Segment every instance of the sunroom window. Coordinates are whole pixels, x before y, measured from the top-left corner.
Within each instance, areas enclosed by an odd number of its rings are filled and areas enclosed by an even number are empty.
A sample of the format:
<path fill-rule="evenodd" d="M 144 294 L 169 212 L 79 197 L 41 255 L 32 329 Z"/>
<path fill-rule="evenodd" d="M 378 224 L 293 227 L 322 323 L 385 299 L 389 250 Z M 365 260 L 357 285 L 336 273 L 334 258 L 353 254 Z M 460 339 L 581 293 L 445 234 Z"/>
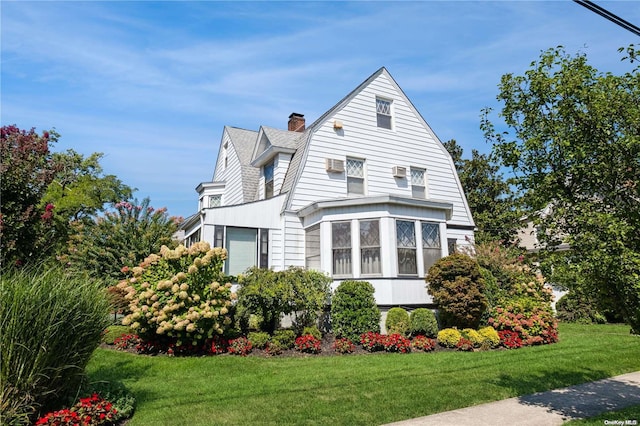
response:
<path fill-rule="evenodd" d="M 396 220 L 397 255 L 398 257 L 398 271 L 399 275 L 417 275 L 416 246 L 415 227 L 414 222 L 410 221 Z"/>
<path fill-rule="evenodd" d="M 332 222 L 332 235 L 333 275 L 340 276 L 349 276 L 352 274 L 351 239 L 351 222 Z"/>
<path fill-rule="evenodd" d="M 424 268 L 425 274 L 429 269 L 441 256 L 441 248 L 439 224 L 435 223 L 421 222 L 422 232 L 422 244 Z"/>
<path fill-rule="evenodd" d="M 377 274 L 381 274 L 380 249 L 380 243 L 379 220 L 362 220 L 360 223 L 360 239 L 361 261 L 361 274 L 366 275 Z"/>

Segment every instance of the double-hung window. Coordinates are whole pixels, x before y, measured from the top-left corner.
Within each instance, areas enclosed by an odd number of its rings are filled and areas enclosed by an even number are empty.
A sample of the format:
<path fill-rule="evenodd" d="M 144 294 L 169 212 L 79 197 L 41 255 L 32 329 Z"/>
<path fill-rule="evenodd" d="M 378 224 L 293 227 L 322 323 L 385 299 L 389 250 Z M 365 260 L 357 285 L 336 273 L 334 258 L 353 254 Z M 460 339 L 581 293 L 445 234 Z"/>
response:
<path fill-rule="evenodd" d="M 376 98 L 377 126 L 381 128 L 390 129 L 392 128 L 392 121 L 391 102 L 392 101 L 380 98 Z"/>
<path fill-rule="evenodd" d="M 421 222 L 423 259 L 425 273 L 427 273 L 429 269 L 441 256 L 441 248 L 439 224 L 435 223 Z"/>
<path fill-rule="evenodd" d="M 398 275 L 417 275 L 416 246 L 415 226 L 413 221 L 396 220 L 396 236 L 397 246 L 398 268 Z"/>
<path fill-rule="evenodd" d="M 360 226 L 360 240 L 361 262 L 361 274 L 366 275 L 377 274 L 381 274 L 380 251 L 380 243 L 379 220 L 363 220 L 359 222 Z"/>
<path fill-rule="evenodd" d="M 272 161 L 264 166 L 265 193 L 265 199 L 272 198 L 274 195 L 274 162 Z"/>
<path fill-rule="evenodd" d="M 321 267 L 321 259 L 320 236 L 320 224 L 317 224 L 306 229 L 305 234 L 305 268 L 310 269 L 319 270 Z"/>
<path fill-rule="evenodd" d="M 352 274 L 351 237 L 351 222 L 332 222 L 332 239 L 333 271 L 333 275 L 340 276 L 349 276 Z"/>
<path fill-rule="evenodd" d="M 364 185 L 365 177 L 364 164 L 364 160 L 360 159 L 351 158 L 347 158 L 346 164 L 347 184 L 347 191 L 349 195 L 353 194 L 364 195 Z"/>
<path fill-rule="evenodd" d="M 415 198 L 426 199 L 425 182 L 425 170 L 417 168 L 411 168 L 410 170 L 412 197 Z"/>

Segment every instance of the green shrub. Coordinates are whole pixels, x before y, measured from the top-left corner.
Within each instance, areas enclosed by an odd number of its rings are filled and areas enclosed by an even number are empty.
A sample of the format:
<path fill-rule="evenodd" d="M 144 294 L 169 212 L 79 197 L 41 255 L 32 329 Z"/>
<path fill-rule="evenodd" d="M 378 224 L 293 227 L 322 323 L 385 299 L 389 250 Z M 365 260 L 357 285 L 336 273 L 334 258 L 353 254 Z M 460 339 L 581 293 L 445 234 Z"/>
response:
<path fill-rule="evenodd" d="M 182 245 L 173 250 L 163 246 L 159 255 L 153 253 L 138 267 L 132 269 L 133 277 L 117 285 L 128 292 L 127 297 L 130 301 L 130 314 L 123 319 L 123 325 L 129 325 L 145 342 L 157 342 L 161 345 L 172 343 L 179 347 L 185 344 L 199 346 L 215 335 L 221 335 L 232 327 L 232 301 L 236 295 L 230 291 L 231 285 L 222 274 L 222 264 L 226 257 L 226 250 L 219 248 L 211 248 L 207 242 L 198 242 L 187 249 Z"/>
<path fill-rule="evenodd" d="M 484 339 L 479 333 L 479 332 L 473 329 L 468 328 L 461 330 L 461 333 L 462 337 L 470 341 L 474 347 L 479 347 L 483 343 Z"/>
<path fill-rule="evenodd" d="M 238 277 L 240 288 L 238 292 L 238 304 L 243 309 L 262 318 L 261 330 L 272 334 L 279 325 L 280 319 L 283 314 L 293 314 L 293 326 L 300 333 L 304 327 L 315 323 L 329 296 L 331 279 L 324 274 L 316 271 L 310 271 L 297 267 L 291 267 L 284 271 L 276 271 L 254 267 L 245 274 Z"/>
<path fill-rule="evenodd" d="M 281 330 L 276 330 L 274 334 L 271 338 L 271 342 L 285 349 L 290 349 L 294 347 L 296 336 L 294 331 L 290 329 L 283 329 Z"/>
<path fill-rule="evenodd" d="M 113 345 L 115 340 L 123 335 L 130 334 L 133 332 L 130 327 L 126 326 L 116 325 L 112 325 L 107 327 L 103 336 L 102 337 L 102 343 Z"/>
<path fill-rule="evenodd" d="M 133 414 L 136 402 L 135 398 L 121 382 L 96 382 L 88 385 L 85 390 L 80 392 L 81 395 L 90 395 L 96 393 L 106 400 L 110 402 L 116 410 L 116 414 L 114 420 L 118 421 L 119 420 L 130 418 Z"/>
<path fill-rule="evenodd" d="M 443 327 L 477 328 L 488 304 L 484 293 L 485 287 L 478 263 L 470 257 L 461 253 L 457 253 L 438 260 L 430 269 L 426 278 L 428 291 L 438 305 Z"/>
<path fill-rule="evenodd" d="M 361 334 L 369 331 L 380 332 L 380 313 L 377 307 L 374 295 L 375 289 L 370 283 L 363 281 L 344 281 L 338 286 L 333 295 L 331 309 L 331 320 L 333 329 L 336 337 L 344 337 L 354 341 L 359 341 Z"/>
<path fill-rule="evenodd" d="M 265 349 L 266 345 L 270 342 L 270 337 L 268 333 L 264 332 L 250 332 L 247 337 L 252 344 L 256 349 Z"/>
<path fill-rule="evenodd" d="M 410 320 L 408 312 L 404 309 L 400 307 L 394 307 L 389 310 L 386 317 L 385 326 L 388 334 L 400 334 L 404 336 L 408 336 L 410 327 Z"/>
<path fill-rule="evenodd" d="M 319 330 L 317 326 L 307 326 L 309 327 L 304 327 L 304 328 L 301 335 L 311 335 L 315 337 L 316 339 L 321 340 L 322 338 L 322 334 L 320 330 Z"/>
<path fill-rule="evenodd" d="M 485 344 L 492 348 L 499 346 L 500 342 L 500 338 L 496 330 L 490 326 L 479 328 L 478 332 L 483 339 L 483 344 Z"/>
<path fill-rule="evenodd" d="M 36 269 L 2 272 L 0 290 L 0 322 L 2 329 L 0 336 L 1 359 L 0 392 L 1 418 L 5 424 L 19 424 L 27 421 L 27 415 L 32 417 L 40 410 L 46 411 L 76 395 L 84 375 L 84 370 L 94 350 L 99 344 L 102 333 L 109 323 L 109 304 L 104 289 L 97 283 L 72 277 L 61 270 L 55 269 Z"/>
<path fill-rule="evenodd" d="M 432 338 L 436 337 L 438 330 L 438 324 L 435 315 L 432 310 L 425 308 L 418 308 L 411 312 L 410 317 L 410 331 L 413 336 L 421 335 Z"/>
<path fill-rule="evenodd" d="M 447 328 L 439 331 L 437 337 L 438 343 L 442 346 L 449 348 L 455 348 L 458 343 L 462 337 L 461 333 L 457 329 L 451 328 Z"/>
<path fill-rule="evenodd" d="M 579 292 L 575 292 L 571 291 L 563 296 L 557 301 L 555 306 L 556 312 L 556 316 L 559 321 L 572 322 L 587 324 L 596 323 L 605 323 L 606 319 L 604 315 L 599 312 L 593 299 Z"/>

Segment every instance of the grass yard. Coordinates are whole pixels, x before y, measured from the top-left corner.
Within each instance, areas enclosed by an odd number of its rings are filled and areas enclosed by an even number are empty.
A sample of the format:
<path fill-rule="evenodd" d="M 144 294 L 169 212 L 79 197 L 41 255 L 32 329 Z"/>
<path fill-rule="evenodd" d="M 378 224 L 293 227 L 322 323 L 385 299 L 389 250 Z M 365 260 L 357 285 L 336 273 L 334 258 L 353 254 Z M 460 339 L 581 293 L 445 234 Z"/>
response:
<path fill-rule="evenodd" d="M 381 424 L 589 381 L 640 370 L 640 338 L 629 334 L 629 327 L 618 325 L 584 325 L 560 324 L 560 343 L 506 351 L 352 355 L 347 356 L 274 358 L 251 357 L 245 358 L 229 355 L 194 358 L 151 357 L 101 349 L 97 350 L 88 368 L 91 380 L 121 381 L 130 389 L 137 399 L 137 411 L 128 426 L 151 425 L 272 424 Z"/>

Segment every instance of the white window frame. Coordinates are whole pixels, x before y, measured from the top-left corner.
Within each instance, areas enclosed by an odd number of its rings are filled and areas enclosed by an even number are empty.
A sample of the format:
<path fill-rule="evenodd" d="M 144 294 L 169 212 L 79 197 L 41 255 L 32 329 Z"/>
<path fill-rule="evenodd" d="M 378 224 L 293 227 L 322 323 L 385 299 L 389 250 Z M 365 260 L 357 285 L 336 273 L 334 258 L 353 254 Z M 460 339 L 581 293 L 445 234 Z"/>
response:
<path fill-rule="evenodd" d="M 362 219 L 358 221 L 359 232 L 360 266 L 360 276 L 376 276 L 381 275 L 382 271 L 381 250 L 381 243 L 380 220 L 376 218 L 377 219 Z M 363 244 L 363 224 L 368 222 L 370 223 L 374 222 L 377 229 L 377 238 L 378 240 L 376 245 L 367 245 Z M 365 262 L 365 256 L 371 261 L 368 267 Z"/>
<path fill-rule="evenodd" d="M 274 185 L 275 165 L 275 161 L 271 161 L 263 166 L 264 184 L 264 191 L 265 199 L 273 198 L 275 196 L 274 191 Z M 271 169 L 271 174 L 268 179 L 267 172 L 268 169 Z"/>
<path fill-rule="evenodd" d="M 415 220 L 400 219 L 396 219 L 395 222 L 396 237 L 395 240 L 397 258 L 398 276 L 418 276 L 418 264 L 417 241 L 417 235 L 415 227 Z M 408 245 L 400 246 L 398 227 L 401 222 L 410 224 L 412 228 L 413 232 L 413 245 Z M 406 272 L 401 271 L 401 259 L 400 252 L 401 250 L 406 251 L 413 250 L 413 262 L 415 269 L 414 271 Z"/>
<path fill-rule="evenodd" d="M 208 195 L 208 206 L 209 208 L 213 208 L 222 206 L 222 196 L 223 195 L 219 194 Z"/>
<path fill-rule="evenodd" d="M 422 252 L 424 272 L 426 274 L 431 266 L 440 258 L 442 257 L 441 238 L 440 231 L 440 224 L 436 222 L 428 222 L 424 221 L 420 222 L 421 228 Z M 431 235 L 434 228 L 436 231 L 436 237 L 433 239 L 427 239 L 427 237 Z M 430 230 L 426 228 L 432 228 Z"/>
<path fill-rule="evenodd" d="M 331 223 L 331 236 L 332 258 L 332 276 L 337 277 L 353 277 L 353 260 L 352 255 L 353 251 L 352 234 L 352 225 L 351 221 L 336 221 Z M 335 225 L 344 225 L 348 225 L 348 238 L 343 239 L 348 243 L 348 246 L 336 246 L 334 234 L 336 231 Z M 337 260 L 342 260 L 346 266 L 341 267 L 337 267 Z M 340 259 L 335 258 L 337 254 L 341 254 Z M 343 230 L 338 230 L 338 232 L 346 232 Z"/>
<path fill-rule="evenodd" d="M 410 167 L 410 179 L 412 194 L 412 198 L 426 199 L 426 169 L 422 168 L 414 167 Z M 421 174 L 421 178 L 422 179 L 417 175 Z"/>
<path fill-rule="evenodd" d="M 365 195 L 366 191 L 366 160 L 364 159 L 352 157 L 347 157 L 346 161 L 345 166 L 347 181 L 347 195 Z M 360 169 L 360 173 L 354 173 L 350 164 L 354 164 L 359 162 L 361 165 Z M 361 185 L 362 191 L 357 190 L 360 183 Z"/>
<path fill-rule="evenodd" d="M 393 102 L 391 99 L 380 97 L 376 97 L 376 117 L 377 127 L 384 129 L 392 130 L 394 126 L 393 119 Z"/>

